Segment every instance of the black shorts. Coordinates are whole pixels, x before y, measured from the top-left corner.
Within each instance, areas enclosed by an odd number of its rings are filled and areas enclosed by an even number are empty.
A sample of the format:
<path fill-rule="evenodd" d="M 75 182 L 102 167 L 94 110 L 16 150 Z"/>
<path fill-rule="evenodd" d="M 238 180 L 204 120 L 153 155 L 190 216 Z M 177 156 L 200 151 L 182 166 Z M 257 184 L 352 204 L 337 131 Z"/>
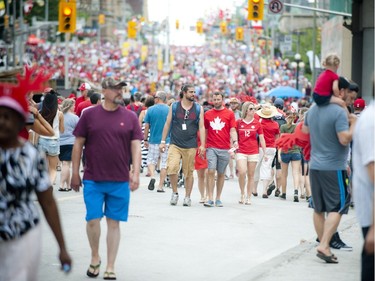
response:
<path fill-rule="evenodd" d="M 331 95 L 327 96 L 322 96 L 315 93 L 313 93 L 313 99 L 315 103 L 319 106 L 324 105 L 328 105 L 330 101 L 331 97 Z"/>
<path fill-rule="evenodd" d="M 326 212 L 337 212 L 341 214 L 347 214 L 349 209 L 350 201 L 350 195 L 346 181 L 347 177 L 347 172 L 344 170 L 337 170 L 326 171 L 316 170 L 310 169 L 310 176 L 311 190 L 313 202 L 314 210 L 319 213 Z"/>
<path fill-rule="evenodd" d="M 72 153 L 73 145 L 61 145 L 60 148 L 59 160 L 62 161 L 71 161 L 72 159 Z"/>
<path fill-rule="evenodd" d="M 276 150 L 275 156 L 272 163 L 272 168 L 276 167 L 277 170 L 280 170 L 281 169 L 281 165 L 279 161 L 278 160 L 278 150 Z"/>

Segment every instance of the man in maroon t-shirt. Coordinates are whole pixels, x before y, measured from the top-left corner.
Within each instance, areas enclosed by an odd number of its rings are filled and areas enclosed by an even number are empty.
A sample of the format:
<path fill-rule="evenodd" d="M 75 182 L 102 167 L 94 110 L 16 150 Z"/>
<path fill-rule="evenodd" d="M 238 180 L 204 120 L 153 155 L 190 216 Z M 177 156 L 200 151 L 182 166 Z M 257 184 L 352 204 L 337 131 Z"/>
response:
<path fill-rule="evenodd" d="M 107 241 L 107 264 L 103 279 L 116 279 L 114 266 L 120 240 L 119 221 L 127 221 L 130 195 L 130 191 L 136 190 L 139 186 L 141 155 L 141 142 L 143 135 L 136 115 L 123 107 L 122 87 L 126 86 L 126 82 L 118 82 L 111 78 L 105 78 L 102 83 L 104 99 L 103 104 L 86 111 L 80 119 L 74 131 L 76 138 L 72 155 L 72 172 L 71 187 L 76 191 L 80 191 L 81 181 L 79 170 L 80 162 L 83 146 L 85 146 L 86 163 L 84 169 L 83 183 L 84 187 L 84 199 L 86 207 L 87 234 L 91 250 L 91 262 L 86 273 L 89 277 L 98 277 L 102 258 L 99 257 L 100 219 L 105 215 L 108 228 Z M 134 170 L 130 174 L 129 170 L 130 156 Z"/>

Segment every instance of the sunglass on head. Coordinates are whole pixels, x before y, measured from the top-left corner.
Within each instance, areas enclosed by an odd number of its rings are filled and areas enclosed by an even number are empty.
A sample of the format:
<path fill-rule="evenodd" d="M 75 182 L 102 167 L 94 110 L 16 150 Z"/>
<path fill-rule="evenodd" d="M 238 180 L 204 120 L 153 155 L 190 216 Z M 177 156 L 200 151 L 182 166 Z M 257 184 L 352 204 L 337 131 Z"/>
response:
<path fill-rule="evenodd" d="M 255 108 L 251 107 L 249 107 L 248 110 L 251 111 L 255 110 Z"/>

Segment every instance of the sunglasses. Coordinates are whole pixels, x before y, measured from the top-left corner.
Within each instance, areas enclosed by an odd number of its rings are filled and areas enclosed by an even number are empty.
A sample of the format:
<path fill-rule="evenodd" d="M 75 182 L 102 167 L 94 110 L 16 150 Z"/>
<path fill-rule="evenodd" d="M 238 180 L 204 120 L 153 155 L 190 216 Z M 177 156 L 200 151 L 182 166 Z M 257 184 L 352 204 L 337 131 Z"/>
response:
<path fill-rule="evenodd" d="M 249 106 L 248 110 L 251 111 L 255 110 L 256 109 L 251 107 L 251 109 Z"/>
<path fill-rule="evenodd" d="M 189 114 L 190 114 L 189 110 L 187 110 L 186 109 L 184 118 L 185 120 L 189 118 Z"/>
<path fill-rule="evenodd" d="M 159 96 L 155 96 L 154 98 L 161 98 Z"/>

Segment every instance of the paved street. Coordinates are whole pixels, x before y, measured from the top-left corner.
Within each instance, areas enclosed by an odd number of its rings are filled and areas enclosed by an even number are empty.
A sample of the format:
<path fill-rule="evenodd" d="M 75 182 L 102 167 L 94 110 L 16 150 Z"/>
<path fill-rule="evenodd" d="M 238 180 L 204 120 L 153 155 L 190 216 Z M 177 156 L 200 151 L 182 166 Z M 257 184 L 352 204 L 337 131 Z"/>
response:
<path fill-rule="evenodd" d="M 241 281 L 259 280 L 263 281 L 278 280 L 359 280 L 360 268 L 360 256 L 362 240 L 353 209 L 341 222 L 339 229 L 342 240 L 355 248 L 353 252 L 334 251 L 339 260 L 340 264 L 326 264 L 315 256 L 315 234 L 312 222 L 312 210 L 308 208 L 306 201 L 294 203 L 290 187 L 286 202 L 272 196 L 268 199 L 255 197 L 251 206 L 237 204 L 239 197 L 239 187 L 236 179 L 226 181 L 222 198 L 224 208 L 207 208 L 198 203 L 200 196 L 195 183 L 192 197 L 193 203 L 191 208 L 181 206 L 184 192 L 180 188 L 180 200 L 177 206 L 169 206 L 171 192 L 169 188 L 165 194 L 147 190 L 149 178 L 141 177 L 141 188 L 132 194 L 129 221 L 121 224 L 122 238 L 116 265 L 117 280 L 138 281 L 167 281 L 171 280 L 186 281 L 190 280 Z M 85 213 L 82 193 L 63 193 L 55 191 L 58 202 L 68 248 L 74 263 L 72 272 L 68 276 L 58 271 L 57 246 L 48 227 L 44 224 L 42 263 L 40 270 L 40 281 L 81 280 L 90 280 L 85 273 L 90 261 L 90 253 L 85 231 Z M 105 269 L 106 259 L 105 237 L 106 233 L 105 221 L 102 221 L 101 253 L 102 261 L 100 280 Z"/>

